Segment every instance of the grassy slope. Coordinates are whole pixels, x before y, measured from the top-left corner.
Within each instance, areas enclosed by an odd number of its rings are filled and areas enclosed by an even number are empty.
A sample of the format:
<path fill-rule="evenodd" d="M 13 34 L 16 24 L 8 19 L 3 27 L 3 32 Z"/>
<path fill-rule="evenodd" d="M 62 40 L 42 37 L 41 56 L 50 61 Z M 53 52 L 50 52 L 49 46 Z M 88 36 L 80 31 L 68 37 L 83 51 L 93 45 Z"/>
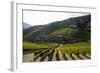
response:
<path fill-rule="evenodd" d="M 54 35 L 64 35 L 66 33 L 71 31 L 71 29 L 69 28 L 60 28 L 62 29 L 58 29 L 54 31 L 51 33 L 49 34 Z"/>
<path fill-rule="evenodd" d="M 89 55 L 90 53 L 91 48 L 90 50 L 91 46 L 89 40 L 88 42 L 80 42 L 76 43 L 64 44 L 62 48 L 60 50 L 63 52 L 68 52 L 70 54 L 75 53 L 76 54 L 80 53 L 84 54 L 88 53 Z"/>
<path fill-rule="evenodd" d="M 84 41 L 86 42 L 81 42 L 73 43 L 63 44 L 63 47 L 59 49 L 63 52 L 66 52 L 70 54 L 74 53 L 75 54 L 79 54 L 79 53 L 83 54 L 87 54 L 85 53 L 90 54 L 91 52 L 91 46 L 89 40 L 88 42 Z M 25 42 L 23 43 L 23 47 L 24 49 L 22 50 L 27 51 L 40 50 L 47 49 L 51 49 L 55 48 L 60 44 L 50 43 L 41 43 L 43 44 L 33 43 Z"/>
<path fill-rule="evenodd" d="M 37 43 L 24 42 L 23 41 L 23 46 L 24 50 L 30 50 L 34 49 L 32 50 L 37 49 L 48 49 L 53 48 L 57 46 L 58 46 L 58 44 L 48 43 L 39 44 Z"/>

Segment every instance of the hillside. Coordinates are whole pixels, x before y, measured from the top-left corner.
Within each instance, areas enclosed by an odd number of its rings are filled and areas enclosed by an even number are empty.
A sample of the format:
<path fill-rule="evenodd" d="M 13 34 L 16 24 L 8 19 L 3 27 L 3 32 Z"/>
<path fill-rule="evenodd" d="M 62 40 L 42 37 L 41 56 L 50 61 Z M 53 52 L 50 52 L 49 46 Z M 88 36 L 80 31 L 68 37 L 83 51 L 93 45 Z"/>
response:
<path fill-rule="evenodd" d="M 60 21 L 58 21 L 52 22 L 48 24 L 42 25 L 33 26 L 27 29 L 24 29 L 23 32 L 23 40 L 25 41 L 36 42 L 40 43 L 41 42 L 52 42 L 63 43 L 76 41 L 85 40 L 90 40 L 90 29 L 91 31 L 90 27 L 91 27 L 90 25 L 91 21 L 90 17 L 91 19 L 91 15 L 85 15 L 87 16 L 83 16 L 71 18 Z"/>

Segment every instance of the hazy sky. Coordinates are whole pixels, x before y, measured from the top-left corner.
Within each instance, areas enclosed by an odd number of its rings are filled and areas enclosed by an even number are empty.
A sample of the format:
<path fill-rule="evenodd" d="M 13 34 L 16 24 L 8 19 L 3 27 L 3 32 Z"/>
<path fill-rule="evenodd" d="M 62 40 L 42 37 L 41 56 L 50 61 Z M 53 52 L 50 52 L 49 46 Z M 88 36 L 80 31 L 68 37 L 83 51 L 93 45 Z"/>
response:
<path fill-rule="evenodd" d="M 39 11 L 24 11 L 23 14 L 23 22 L 27 23 L 33 26 L 34 25 L 42 25 L 47 24 L 51 22 L 63 20 L 71 17 L 74 17 L 86 15 L 87 14 L 79 13 L 69 13 L 57 12 L 53 12 Z"/>

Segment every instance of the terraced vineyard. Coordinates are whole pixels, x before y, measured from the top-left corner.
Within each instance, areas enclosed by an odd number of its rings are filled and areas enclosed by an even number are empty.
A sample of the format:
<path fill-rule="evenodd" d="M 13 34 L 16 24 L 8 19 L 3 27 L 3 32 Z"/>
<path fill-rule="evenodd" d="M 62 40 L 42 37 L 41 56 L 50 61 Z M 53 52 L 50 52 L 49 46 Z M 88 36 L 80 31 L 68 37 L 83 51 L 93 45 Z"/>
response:
<path fill-rule="evenodd" d="M 33 48 L 37 46 L 31 46 L 31 53 L 28 53 L 23 55 L 23 61 L 26 62 L 35 62 L 50 61 L 57 61 L 72 60 L 82 60 L 91 59 L 90 48 L 90 43 L 88 42 L 79 42 L 77 43 L 65 44 L 51 44 L 47 45 L 49 44 L 45 44 L 45 49 L 43 45 L 44 44 L 38 44 L 36 45 L 42 45 L 41 46 L 37 47 L 36 49 Z M 28 44 L 27 48 L 30 46 L 29 43 L 23 43 L 26 45 L 27 44 Z M 80 47 L 85 46 L 82 48 Z M 25 48 L 26 46 L 23 47 Z M 52 47 L 50 46 L 52 45 Z M 30 50 L 29 48 L 28 50 Z"/>

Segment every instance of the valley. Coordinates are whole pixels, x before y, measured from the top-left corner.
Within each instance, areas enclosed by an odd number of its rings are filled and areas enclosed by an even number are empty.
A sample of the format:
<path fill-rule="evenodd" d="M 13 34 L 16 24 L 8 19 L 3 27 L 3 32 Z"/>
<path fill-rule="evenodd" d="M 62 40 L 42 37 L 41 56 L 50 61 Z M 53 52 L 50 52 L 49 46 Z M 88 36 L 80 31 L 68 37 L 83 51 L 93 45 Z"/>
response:
<path fill-rule="evenodd" d="M 87 60 L 91 59 L 91 15 L 86 15 L 84 16 L 75 17 L 67 19 L 66 19 L 59 21 L 52 22 L 44 25 L 38 25 L 32 26 L 26 29 L 23 29 L 23 62 L 41 62 L 48 61 L 46 62 L 51 61 L 64 61 L 81 60 Z"/>

